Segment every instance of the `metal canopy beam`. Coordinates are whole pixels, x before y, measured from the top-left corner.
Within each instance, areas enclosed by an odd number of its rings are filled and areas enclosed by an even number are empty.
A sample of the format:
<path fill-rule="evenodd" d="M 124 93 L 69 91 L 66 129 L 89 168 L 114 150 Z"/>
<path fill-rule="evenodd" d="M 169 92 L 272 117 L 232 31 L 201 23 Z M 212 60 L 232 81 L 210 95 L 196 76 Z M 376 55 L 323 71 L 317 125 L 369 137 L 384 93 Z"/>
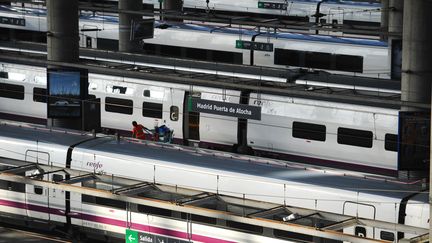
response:
<path fill-rule="evenodd" d="M 130 197 L 123 195 L 112 194 L 111 192 L 93 188 L 89 188 L 65 184 L 63 183 L 54 183 L 49 181 L 37 180 L 6 173 L 0 173 L 0 179 L 15 182 L 45 187 L 77 193 L 118 200 L 148 206 L 170 210 L 179 212 L 229 220 L 247 224 L 276 229 L 330 239 L 353 242 L 353 243 L 386 242 L 386 241 L 364 238 L 356 236 L 344 234 L 340 232 L 329 230 L 317 229 L 314 227 L 303 226 L 294 224 L 266 219 L 254 218 L 250 218 L 239 216 L 226 212 L 208 209 L 204 209 L 193 206 L 171 204 L 173 203 L 158 200 L 135 197 Z M 404 232 L 411 229 L 411 232 L 417 232 L 417 234 L 424 234 L 429 231 L 426 229 L 420 229 L 412 230 L 413 227 L 376 221 L 370 220 L 358 219 L 362 222 L 375 227 L 386 229 L 384 226 L 391 225 L 393 230 Z M 369 224 L 373 222 L 375 224 Z"/>
<path fill-rule="evenodd" d="M 79 175 L 81 176 L 72 177 L 68 180 L 64 180 L 59 182 L 60 183 L 68 184 L 72 184 L 84 182 L 93 180 L 97 179 L 97 176 L 93 173 L 88 173 L 90 174 Z"/>
<path fill-rule="evenodd" d="M 320 229 L 329 230 L 335 230 L 337 231 L 354 225 L 357 224 L 357 218 L 353 218 L 355 217 L 348 219 L 344 221 L 339 222 L 323 227 Z"/>
<path fill-rule="evenodd" d="M 128 195 L 135 195 L 148 190 L 153 184 L 146 182 L 142 182 L 144 183 L 140 183 L 132 185 L 126 186 L 112 190 L 112 192 L 115 194 Z"/>
<path fill-rule="evenodd" d="M 41 168 L 37 165 L 39 164 L 28 164 L 30 165 L 26 165 L 13 168 L 0 171 L 2 173 L 18 174 L 26 172 L 26 171 L 39 169 Z"/>

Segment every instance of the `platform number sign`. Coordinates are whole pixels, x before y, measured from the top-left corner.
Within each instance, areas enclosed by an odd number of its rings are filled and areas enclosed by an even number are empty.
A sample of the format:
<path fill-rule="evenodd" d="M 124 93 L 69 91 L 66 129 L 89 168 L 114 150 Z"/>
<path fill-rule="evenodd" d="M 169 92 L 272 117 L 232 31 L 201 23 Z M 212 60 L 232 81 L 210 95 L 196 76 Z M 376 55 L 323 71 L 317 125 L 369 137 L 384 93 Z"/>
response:
<path fill-rule="evenodd" d="M 127 229 L 126 228 L 125 243 L 137 243 L 139 242 L 138 233 L 138 232 L 133 230 Z"/>

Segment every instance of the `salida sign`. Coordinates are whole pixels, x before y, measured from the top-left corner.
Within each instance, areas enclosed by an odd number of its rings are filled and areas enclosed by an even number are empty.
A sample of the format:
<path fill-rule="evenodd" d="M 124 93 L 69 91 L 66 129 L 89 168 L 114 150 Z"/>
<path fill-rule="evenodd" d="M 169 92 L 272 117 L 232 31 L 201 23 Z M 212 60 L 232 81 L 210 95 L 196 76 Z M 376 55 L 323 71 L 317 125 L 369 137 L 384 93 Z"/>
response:
<path fill-rule="evenodd" d="M 206 100 L 194 97 L 189 97 L 189 111 L 207 113 L 219 115 L 230 116 L 239 118 L 257 120 L 261 120 L 261 107 L 256 106 L 252 106 L 241 104 L 236 104 L 224 102 L 215 101 L 211 100 Z"/>
<path fill-rule="evenodd" d="M 186 243 L 190 241 L 186 241 L 172 238 L 164 236 L 151 234 L 149 233 L 140 232 L 128 229 L 126 229 L 125 239 L 125 243 L 176 243 Z"/>

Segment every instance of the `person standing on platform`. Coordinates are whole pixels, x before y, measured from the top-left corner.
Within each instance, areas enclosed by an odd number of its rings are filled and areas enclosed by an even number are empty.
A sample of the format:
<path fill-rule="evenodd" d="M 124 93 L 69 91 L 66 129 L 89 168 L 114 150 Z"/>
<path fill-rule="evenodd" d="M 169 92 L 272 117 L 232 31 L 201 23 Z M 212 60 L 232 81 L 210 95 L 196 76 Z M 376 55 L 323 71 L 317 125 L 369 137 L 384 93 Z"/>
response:
<path fill-rule="evenodd" d="M 139 124 L 138 125 L 136 121 L 133 121 L 132 124 L 133 125 L 132 136 L 134 138 L 140 139 L 144 139 L 145 141 L 145 135 L 144 130 L 146 129 L 143 125 Z"/>

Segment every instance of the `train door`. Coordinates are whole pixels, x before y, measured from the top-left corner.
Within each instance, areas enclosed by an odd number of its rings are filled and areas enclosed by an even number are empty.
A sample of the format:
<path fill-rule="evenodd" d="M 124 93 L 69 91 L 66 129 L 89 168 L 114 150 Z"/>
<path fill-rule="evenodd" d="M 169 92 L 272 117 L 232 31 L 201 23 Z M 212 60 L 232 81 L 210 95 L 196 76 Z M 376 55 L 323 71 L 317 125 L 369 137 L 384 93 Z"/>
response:
<path fill-rule="evenodd" d="M 362 203 L 352 202 L 345 202 L 344 205 L 343 210 L 343 214 L 345 215 L 369 219 L 375 219 L 376 212 L 376 208 L 372 205 Z M 362 225 L 356 225 L 358 226 L 351 227 L 344 229 L 344 233 L 353 234 L 360 237 L 375 238 L 375 234 L 374 229 L 373 227 L 369 227 Z"/>
<path fill-rule="evenodd" d="M 49 214 L 50 219 L 59 222 L 66 223 L 66 219 L 65 215 L 66 209 L 66 191 L 62 190 L 50 188 L 48 190 L 48 204 L 49 210 L 50 216 Z M 59 182 L 64 180 L 66 176 L 64 172 L 57 172 L 48 175 L 48 179 L 51 181 L 55 182 Z"/>
<path fill-rule="evenodd" d="M 339 8 L 331 8 L 330 7 L 328 17 L 329 15 L 328 24 L 331 24 L 333 27 L 334 28 L 339 25 L 341 25 L 343 24 L 344 16 L 344 10 Z M 329 34 L 333 35 L 342 35 L 343 32 L 333 32 Z"/>
<path fill-rule="evenodd" d="M 45 188 L 40 186 L 30 185 L 26 184 L 26 204 L 27 216 L 37 218 L 43 220 L 49 220 L 49 207 L 48 202 L 49 192 L 48 188 Z M 48 153 L 38 151 L 28 150 L 25 155 L 26 162 L 29 162 L 48 165 L 50 160 Z M 33 178 L 39 178 L 44 180 L 48 180 L 48 174 L 44 174 L 43 170 L 34 169 L 36 170 L 27 171 L 25 176 L 30 176 Z"/>
<path fill-rule="evenodd" d="M 198 112 L 189 111 L 189 99 L 192 97 L 200 97 L 200 93 L 186 91 L 185 94 L 184 98 L 184 102 L 183 131 L 184 143 L 187 145 L 193 145 L 198 144 L 200 139 L 199 130 L 200 113 Z"/>

